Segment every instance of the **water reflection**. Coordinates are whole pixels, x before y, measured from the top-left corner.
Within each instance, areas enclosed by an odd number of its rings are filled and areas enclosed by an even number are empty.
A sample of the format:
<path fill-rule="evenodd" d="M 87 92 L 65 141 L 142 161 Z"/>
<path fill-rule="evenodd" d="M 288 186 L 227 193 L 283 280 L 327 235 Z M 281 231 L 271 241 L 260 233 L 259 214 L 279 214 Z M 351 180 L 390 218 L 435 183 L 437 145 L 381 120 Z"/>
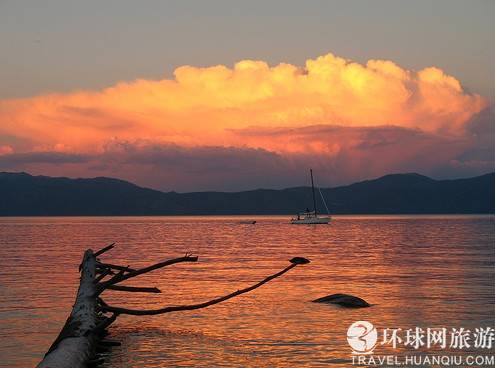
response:
<path fill-rule="evenodd" d="M 127 284 L 160 287 L 162 294 L 131 294 L 108 292 L 105 298 L 108 303 L 137 308 L 157 308 L 161 306 L 200 302 L 248 285 L 286 266 L 292 256 L 304 256 L 313 260 L 310 265 L 298 267 L 282 277 L 251 293 L 205 310 L 174 313 L 153 317 L 122 317 L 112 328 L 113 338 L 123 341 L 122 347 L 114 349 L 105 367 L 224 366 L 327 366 L 349 366 L 350 350 L 345 337 L 348 326 L 358 319 L 370 320 L 379 328 L 425 326 L 472 327 L 495 325 L 494 311 L 495 216 L 341 216 L 331 226 L 296 226 L 287 224 L 285 217 L 259 217 L 255 226 L 238 225 L 239 218 L 226 217 L 184 218 L 0 218 L 0 321 L 0 367 L 23 367 L 35 364 L 46 350 L 65 321 L 77 288 L 77 269 L 83 250 L 89 247 L 98 248 L 110 242 L 117 242 L 118 246 L 104 257 L 114 262 L 139 267 L 188 252 L 200 255 L 199 263 L 178 264 L 134 280 Z M 341 292 L 359 295 L 375 305 L 368 309 L 350 310 L 308 302 L 324 295 Z"/>

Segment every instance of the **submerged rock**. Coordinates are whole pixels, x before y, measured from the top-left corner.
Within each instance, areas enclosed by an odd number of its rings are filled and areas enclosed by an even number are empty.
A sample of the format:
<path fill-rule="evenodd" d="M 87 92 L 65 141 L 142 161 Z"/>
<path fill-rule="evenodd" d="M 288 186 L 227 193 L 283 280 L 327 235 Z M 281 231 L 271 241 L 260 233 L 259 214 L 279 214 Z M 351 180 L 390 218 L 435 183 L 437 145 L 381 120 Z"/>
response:
<path fill-rule="evenodd" d="M 344 294 L 333 294 L 311 301 L 317 303 L 324 303 L 335 304 L 350 308 L 359 308 L 370 307 L 371 305 L 364 300 L 358 297 L 352 295 Z"/>

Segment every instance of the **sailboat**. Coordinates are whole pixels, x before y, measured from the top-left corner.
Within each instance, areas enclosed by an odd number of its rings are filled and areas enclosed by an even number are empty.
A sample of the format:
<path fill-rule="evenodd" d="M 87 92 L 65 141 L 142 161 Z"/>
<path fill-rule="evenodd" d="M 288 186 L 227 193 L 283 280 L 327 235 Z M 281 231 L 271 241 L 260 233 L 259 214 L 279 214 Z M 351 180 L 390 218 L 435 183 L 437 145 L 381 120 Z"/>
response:
<path fill-rule="evenodd" d="M 328 224 L 332 218 L 328 215 L 326 216 L 322 216 L 317 213 L 317 210 L 315 194 L 315 190 L 313 178 L 313 172 L 310 168 L 311 184 L 312 188 L 313 206 L 313 211 L 306 210 L 305 212 L 298 213 L 296 217 L 291 219 L 291 224 Z M 325 200 L 321 192 L 318 187 L 318 189 L 321 197 L 326 209 L 328 214 L 328 208 L 326 204 Z"/>

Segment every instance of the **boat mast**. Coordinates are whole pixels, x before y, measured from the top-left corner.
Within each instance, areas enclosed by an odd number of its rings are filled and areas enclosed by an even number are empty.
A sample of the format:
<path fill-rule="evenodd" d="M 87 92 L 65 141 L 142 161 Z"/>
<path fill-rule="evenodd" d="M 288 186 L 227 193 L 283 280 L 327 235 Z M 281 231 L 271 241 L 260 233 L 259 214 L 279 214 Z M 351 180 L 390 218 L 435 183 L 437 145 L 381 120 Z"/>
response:
<path fill-rule="evenodd" d="M 315 196 L 314 184 L 313 177 L 313 173 L 311 168 L 310 170 L 311 179 L 312 191 L 313 201 L 315 217 L 317 213 L 317 211 Z"/>

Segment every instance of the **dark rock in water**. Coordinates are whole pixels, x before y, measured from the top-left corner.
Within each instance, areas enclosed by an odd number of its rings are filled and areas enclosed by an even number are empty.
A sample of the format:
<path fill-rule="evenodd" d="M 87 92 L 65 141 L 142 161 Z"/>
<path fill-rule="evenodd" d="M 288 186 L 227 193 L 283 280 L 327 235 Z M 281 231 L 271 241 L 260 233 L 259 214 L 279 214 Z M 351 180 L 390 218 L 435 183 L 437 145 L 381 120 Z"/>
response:
<path fill-rule="evenodd" d="M 291 259 L 290 262 L 294 264 L 307 264 L 311 262 L 307 259 L 302 257 L 295 257 Z"/>
<path fill-rule="evenodd" d="M 346 294 L 334 294 L 323 297 L 312 301 L 318 303 L 327 303 L 340 305 L 344 307 L 355 308 L 359 308 L 370 307 L 371 305 L 364 300 L 358 297 Z"/>

